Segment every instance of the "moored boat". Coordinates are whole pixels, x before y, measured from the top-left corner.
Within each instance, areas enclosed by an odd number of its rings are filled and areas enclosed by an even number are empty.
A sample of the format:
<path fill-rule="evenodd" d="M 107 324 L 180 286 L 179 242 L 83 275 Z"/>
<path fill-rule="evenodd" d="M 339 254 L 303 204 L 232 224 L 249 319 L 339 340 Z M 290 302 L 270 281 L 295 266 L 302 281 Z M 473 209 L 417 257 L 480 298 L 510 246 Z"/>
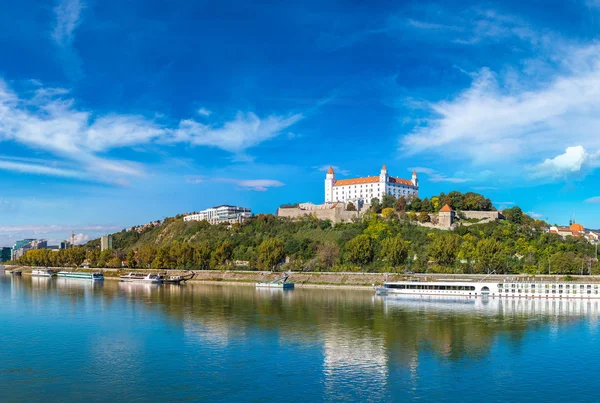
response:
<path fill-rule="evenodd" d="M 590 282 L 542 281 L 535 279 L 525 279 L 506 278 L 497 282 L 437 281 L 408 281 L 386 282 L 380 287 L 374 287 L 377 295 L 420 296 L 483 297 L 518 298 L 542 298 L 547 299 L 551 298 L 568 299 L 581 298 L 592 299 L 600 299 L 600 284 Z"/>
<path fill-rule="evenodd" d="M 287 281 L 291 274 L 291 272 L 286 272 L 283 276 L 276 279 L 270 282 L 262 282 L 256 283 L 256 288 L 270 288 L 289 289 L 293 289 L 295 284 Z"/>
<path fill-rule="evenodd" d="M 136 282 L 154 284 L 159 284 L 163 283 L 163 277 L 157 274 L 150 274 L 131 272 L 120 276 L 120 280 L 124 282 Z"/>
<path fill-rule="evenodd" d="M 36 269 L 32 270 L 32 276 L 47 277 L 52 277 L 55 275 L 55 271 L 51 269 Z"/>
<path fill-rule="evenodd" d="M 75 279 L 79 279 L 97 281 L 103 281 L 105 276 L 101 273 L 74 272 L 61 271 L 57 273 L 58 278 Z"/>
<path fill-rule="evenodd" d="M 165 272 L 165 274 L 162 278 L 164 283 L 169 284 L 179 284 L 184 283 L 188 280 L 191 280 L 195 275 L 196 274 L 192 271 L 191 273 L 184 275 L 177 275 L 167 276 Z"/>

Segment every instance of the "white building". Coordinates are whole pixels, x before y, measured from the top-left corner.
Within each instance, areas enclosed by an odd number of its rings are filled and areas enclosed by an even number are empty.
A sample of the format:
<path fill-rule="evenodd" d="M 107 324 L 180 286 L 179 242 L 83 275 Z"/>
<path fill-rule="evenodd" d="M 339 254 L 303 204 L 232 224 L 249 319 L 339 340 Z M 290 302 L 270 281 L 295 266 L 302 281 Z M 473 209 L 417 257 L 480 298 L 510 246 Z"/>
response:
<path fill-rule="evenodd" d="M 246 219 L 252 217 L 251 211 L 249 208 L 225 205 L 221 205 L 204 210 L 197 213 L 189 214 L 184 217 L 184 221 L 207 221 L 211 224 L 228 223 L 242 222 Z"/>
<path fill-rule="evenodd" d="M 381 170 L 379 176 L 374 176 L 359 178 L 337 180 L 333 169 L 331 166 L 326 174 L 325 185 L 325 202 L 361 202 L 370 203 L 372 198 L 378 198 L 380 201 L 384 195 L 392 195 L 398 198 L 402 196 L 407 197 L 418 197 L 418 180 L 417 173 L 413 172 L 411 180 L 397 178 L 388 175 L 386 166 L 384 165 Z"/>
<path fill-rule="evenodd" d="M 101 237 L 101 251 L 103 251 L 108 250 L 113 248 L 112 238 L 113 237 L 109 235 L 105 235 Z"/>

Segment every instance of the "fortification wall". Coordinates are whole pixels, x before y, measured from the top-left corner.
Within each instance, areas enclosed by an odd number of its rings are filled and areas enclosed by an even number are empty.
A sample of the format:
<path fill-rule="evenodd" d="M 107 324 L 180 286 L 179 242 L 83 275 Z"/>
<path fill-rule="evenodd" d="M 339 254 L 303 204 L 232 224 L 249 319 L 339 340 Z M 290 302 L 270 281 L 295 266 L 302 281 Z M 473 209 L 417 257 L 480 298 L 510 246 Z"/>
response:
<path fill-rule="evenodd" d="M 500 213 L 497 211 L 462 211 L 462 214 L 468 219 L 489 219 L 496 220 L 500 218 Z"/>
<path fill-rule="evenodd" d="M 346 211 L 338 207 L 338 208 L 306 210 L 298 208 L 279 208 L 277 211 L 277 217 L 284 217 L 294 219 L 300 218 L 304 216 L 313 216 L 321 220 L 329 220 L 335 223 L 352 221 L 356 217 L 358 216 L 358 212 L 350 211 Z"/>

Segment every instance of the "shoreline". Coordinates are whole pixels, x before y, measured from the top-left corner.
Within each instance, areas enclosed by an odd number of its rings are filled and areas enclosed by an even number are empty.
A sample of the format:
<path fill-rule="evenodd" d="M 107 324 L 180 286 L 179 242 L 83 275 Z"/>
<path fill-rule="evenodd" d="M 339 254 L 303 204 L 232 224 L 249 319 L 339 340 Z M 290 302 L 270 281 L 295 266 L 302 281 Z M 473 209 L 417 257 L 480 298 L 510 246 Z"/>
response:
<path fill-rule="evenodd" d="M 600 276 L 578 275 L 504 275 L 462 274 L 422 273 L 416 274 L 337 272 L 292 272 L 290 279 L 298 288 L 332 288 L 359 289 L 363 290 L 372 289 L 373 285 L 380 285 L 387 281 L 404 281 L 414 279 L 421 281 L 435 281 L 504 282 L 507 278 L 514 279 L 544 281 L 554 282 L 561 281 L 583 281 L 591 283 L 600 283 Z M 195 277 L 187 282 L 191 284 L 204 284 L 253 285 L 258 282 L 270 282 L 282 274 L 260 271 L 239 271 L 201 270 L 194 271 Z M 119 280 L 119 275 L 132 271 L 147 273 L 156 273 L 157 270 L 136 269 L 132 270 L 110 269 L 49 268 L 55 270 L 86 272 L 102 272 L 107 280 Z M 30 275 L 34 267 L 12 266 L 6 270 L 21 269 L 23 275 Z M 169 275 L 177 275 L 185 273 L 184 271 L 168 270 Z"/>

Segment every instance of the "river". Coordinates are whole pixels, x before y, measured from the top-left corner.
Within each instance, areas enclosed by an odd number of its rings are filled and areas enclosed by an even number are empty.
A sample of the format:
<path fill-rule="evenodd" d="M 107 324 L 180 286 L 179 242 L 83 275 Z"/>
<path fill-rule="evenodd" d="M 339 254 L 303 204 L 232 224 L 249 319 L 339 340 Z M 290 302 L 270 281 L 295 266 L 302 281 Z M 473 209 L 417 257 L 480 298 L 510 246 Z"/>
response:
<path fill-rule="evenodd" d="M 403 401 L 417 399 L 425 401 L 596 401 L 600 391 L 596 370 L 599 361 L 598 336 L 599 302 L 538 301 L 489 299 L 425 300 L 373 296 L 370 290 L 329 289 L 259 290 L 247 285 L 191 284 L 184 286 L 158 286 L 107 281 L 101 284 L 78 280 L 14 277 L 0 272 L 0 401 L 259 401 L 276 400 L 305 402 L 322 401 Z"/>

